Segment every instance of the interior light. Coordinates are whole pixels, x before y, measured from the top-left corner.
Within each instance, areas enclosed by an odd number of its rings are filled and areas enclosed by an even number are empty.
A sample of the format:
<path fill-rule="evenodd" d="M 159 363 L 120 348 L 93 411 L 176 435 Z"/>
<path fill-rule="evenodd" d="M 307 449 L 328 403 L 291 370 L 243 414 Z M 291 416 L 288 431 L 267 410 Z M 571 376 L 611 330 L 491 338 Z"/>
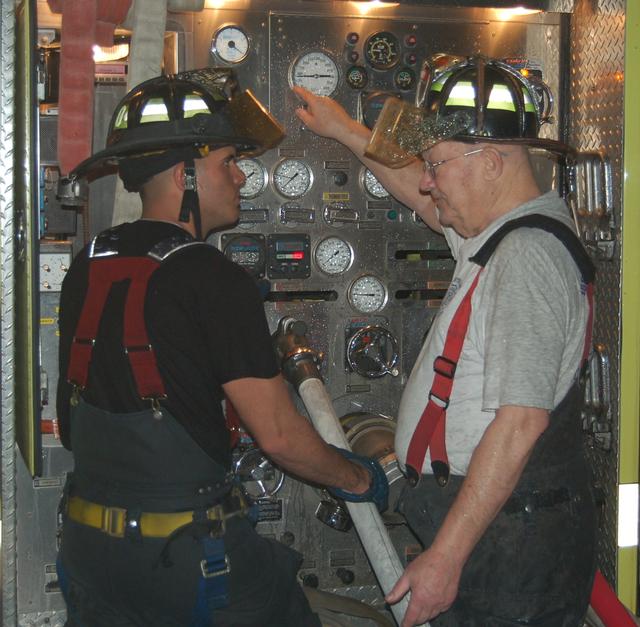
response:
<path fill-rule="evenodd" d="M 205 0 L 205 8 L 209 8 L 218 9 L 223 7 L 225 3 L 225 0 Z"/>
<path fill-rule="evenodd" d="M 129 43 L 122 43 L 108 47 L 103 47 L 96 45 L 93 46 L 93 54 L 94 62 L 99 63 L 112 62 L 117 60 L 124 59 L 129 55 Z"/>
<path fill-rule="evenodd" d="M 543 11 L 536 9 L 529 9 L 522 7 L 513 7 L 515 8 L 501 9 L 496 9 L 496 15 L 499 20 L 504 21 L 508 21 L 515 18 L 540 13 Z"/>
<path fill-rule="evenodd" d="M 371 11 L 376 9 L 385 8 L 395 7 L 399 6 L 400 2 L 388 2 L 384 0 L 372 0 L 360 1 L 356 0 L 351 2 L 351 3 L 360 14 L 365 15 Z"/>

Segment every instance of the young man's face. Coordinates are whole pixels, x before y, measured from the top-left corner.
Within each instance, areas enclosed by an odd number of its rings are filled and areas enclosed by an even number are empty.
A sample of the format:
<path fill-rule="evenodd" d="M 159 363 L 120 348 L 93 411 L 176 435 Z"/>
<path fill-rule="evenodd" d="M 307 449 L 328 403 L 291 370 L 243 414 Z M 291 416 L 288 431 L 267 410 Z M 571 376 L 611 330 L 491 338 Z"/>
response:
<path fill-rule="evenodd" d="M 236 163 L 236 149 L 231 145 L 211 151 L 206 157 L 195 160 L 198 186 L 198 193 L 204 233 L 216 228 L 233 224 L 238 220 L 239 214 L 240 194 L 239 190 L 244 185 L 245 176 Z"/>

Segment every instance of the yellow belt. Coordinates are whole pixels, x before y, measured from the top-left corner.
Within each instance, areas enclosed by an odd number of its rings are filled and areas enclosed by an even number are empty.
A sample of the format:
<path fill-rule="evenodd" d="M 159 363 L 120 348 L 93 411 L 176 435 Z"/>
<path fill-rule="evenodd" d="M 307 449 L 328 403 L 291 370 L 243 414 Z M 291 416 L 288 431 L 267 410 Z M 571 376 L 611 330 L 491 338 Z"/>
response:
<path fill-rule="evenodd" d="M 66 512 L 68 517 L 74 521 L 99 530 L 111 536 L 122 538 L 125 534 L 127 523 L 127 510 L 122 508 L 105 506 L 85 500 L 79 497 L 73 496 L 68 498 Z M 184 511 L 172 513 L 143 513 L 134 519 L 129 521 L 129 526 L 134 525 L 136 534 L 138 530 L 143 537 L 163 538 L 168 536 L 179 528 L 193 522 L 194 511 Z M 229 512 L 221 503 L 207 509 L 205 513 L 207 519 L 211 521 L 219 521 L 224 524 L 227 519 L 244 513 L 247 507 L 246 502 L 239 492 L 233 491 L 233 495 L 238 497 L 239 508 Z"/>

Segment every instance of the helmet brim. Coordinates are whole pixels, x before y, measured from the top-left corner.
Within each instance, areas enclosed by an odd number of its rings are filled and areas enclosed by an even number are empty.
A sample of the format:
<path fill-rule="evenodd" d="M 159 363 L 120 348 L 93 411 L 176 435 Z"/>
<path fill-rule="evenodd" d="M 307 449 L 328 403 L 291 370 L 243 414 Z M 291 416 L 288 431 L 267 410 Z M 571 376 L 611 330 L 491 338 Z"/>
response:
<path fill-rule="evenodd" d="M 114 143 L 83 161 L 73 169 L 69 176 L 73 178 L 86 178 L 90 181 L 105 175 L 116 173 L 121 160 L 153 155 L 176 149 L 191 146 L 195 149 L 207 146 L 212 149 L 228 146 L 235 146 L 239 156 L 256 156 L 278 145 L 285 136 L 284 129 L 253 95 L 250 91 L 246 90 L 229 101 L 224 117 L 198 116 L 169 124 L 163 123 L 151 123 L 123 133 L 123 141 L 119 141 L 116 133 Z M 231 123 L 226 125 L 227 119 Z"/>
<path fill-rule="evenodd" d="M 365 149 L 365 156 L 391 168 L 401 168 L 413 161 L 423 152 L 444 141 L 451 140 L 476 143 L 480 142 L 524 145 L 544 149 L 559 155 L 568 155 L 576 153 L 570 146 L 556 140 L 532 137 L 490 137 L 468 132 L 473 123 L 470 113 L 461 110 L 444 115 L 438 115 L 395 98 L 389 98 L 385 103 L 374 127 L 368 144 Z"/>

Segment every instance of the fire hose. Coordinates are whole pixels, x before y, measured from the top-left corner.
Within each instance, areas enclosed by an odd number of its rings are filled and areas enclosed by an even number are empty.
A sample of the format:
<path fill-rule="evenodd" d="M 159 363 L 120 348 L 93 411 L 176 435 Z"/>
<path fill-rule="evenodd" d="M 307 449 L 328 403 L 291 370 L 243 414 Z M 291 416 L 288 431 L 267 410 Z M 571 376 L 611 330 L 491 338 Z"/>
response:
<path fill-rule="evenodd" d="M 341 448 L 351 449 L 349 443 L 328 395 L 317 367 L 318 354 L 307 345 L 305 337 L 306 325 L 291 318 L 284 317 L 280 322 L 276 336 L 276 346 L 282 362 L 282 368 L 285 378 L 295 386 L 306 408 L 314 427 L 326 442 Z M 377 579 L 382 590 L 387 595 L 403 573 L 404 569 L 376 506 L 372 503 L 348 503 L 346 505 L 357 533 Z M 408 595 L 390 608 L 395 619 L 400 624 L 407 610 L 409 599 Z"/>

